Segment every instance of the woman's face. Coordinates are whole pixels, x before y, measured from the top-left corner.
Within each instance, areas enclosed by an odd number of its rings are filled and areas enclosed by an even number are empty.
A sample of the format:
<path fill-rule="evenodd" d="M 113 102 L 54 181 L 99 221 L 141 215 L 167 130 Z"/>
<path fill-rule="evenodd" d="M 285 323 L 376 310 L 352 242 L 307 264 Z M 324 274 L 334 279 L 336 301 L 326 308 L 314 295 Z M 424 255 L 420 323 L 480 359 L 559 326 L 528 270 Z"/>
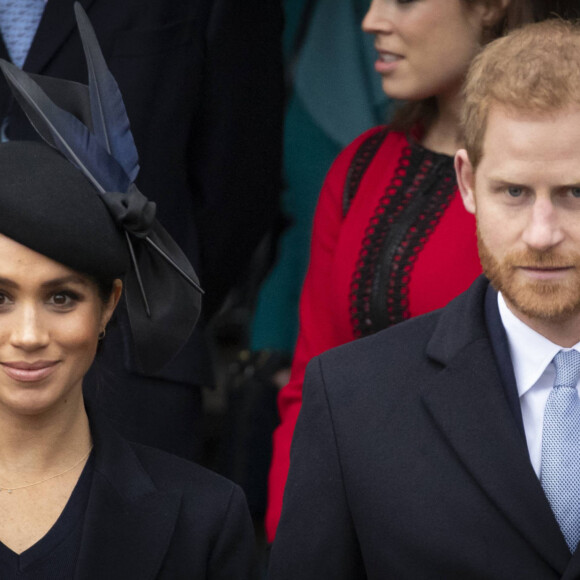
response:
<path fill-rule="evenodd" d="M 467 2 L 463 0 L 373 0 L 363 22 L 363 31 L 375 35 L 375 46 L 379 56 L 374 67 L 382 77 L 383 88 L 386 94 L 396 99 L 417 100 L 432 97 L 453 97 L 458 93 L 470 63 L 479 49 L 484 23 L 493 16 L 489 13 L 494 9 L 480 2 Z"/>
<path fill-rule="evenodd" d="M 106 305 L 99 296 L 97 284 L 89 278 L 30 249 L 0 234 L 0 412 L 22 415 L 38 415 L 82 403 L 82 380 L 95 356 L 99 334 L 106 326 L 120 295 L 121 282 L 116 282 L 110 301 Z"/>

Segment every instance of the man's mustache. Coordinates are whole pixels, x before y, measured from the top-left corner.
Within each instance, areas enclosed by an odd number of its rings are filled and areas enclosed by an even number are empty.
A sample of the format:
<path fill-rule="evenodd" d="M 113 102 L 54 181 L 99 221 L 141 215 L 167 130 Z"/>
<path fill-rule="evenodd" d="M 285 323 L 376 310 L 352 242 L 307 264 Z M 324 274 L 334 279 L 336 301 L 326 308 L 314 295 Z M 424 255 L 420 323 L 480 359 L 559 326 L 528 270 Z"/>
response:
<path fill-rule="evenodd" d="M 530 249 L 511 253 L 503 260 L 504 264 L 514 267 L 527 268 L 552 268 L 554 269 L 580 266 L 580 254 L 575 253 L 563 254 L 552 250 L 538 251 Z"/>

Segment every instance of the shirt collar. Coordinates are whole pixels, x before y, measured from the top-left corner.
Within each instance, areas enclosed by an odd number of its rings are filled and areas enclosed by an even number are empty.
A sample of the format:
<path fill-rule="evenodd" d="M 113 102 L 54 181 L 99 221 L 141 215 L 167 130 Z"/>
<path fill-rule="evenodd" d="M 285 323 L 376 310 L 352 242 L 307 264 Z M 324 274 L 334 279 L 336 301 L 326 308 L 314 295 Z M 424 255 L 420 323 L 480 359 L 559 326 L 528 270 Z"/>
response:
<path fill-rule="evenodd" d="M 519 397 L 521 397 L 534 386 L 554 357 L 562 348 L 537 332 L 520 320 L 508 307 L 501 293 L 498 291 L 498 306 L 501 319 L 507 336 Z M 572 347 L 580 352 L 580 342 Z"/>

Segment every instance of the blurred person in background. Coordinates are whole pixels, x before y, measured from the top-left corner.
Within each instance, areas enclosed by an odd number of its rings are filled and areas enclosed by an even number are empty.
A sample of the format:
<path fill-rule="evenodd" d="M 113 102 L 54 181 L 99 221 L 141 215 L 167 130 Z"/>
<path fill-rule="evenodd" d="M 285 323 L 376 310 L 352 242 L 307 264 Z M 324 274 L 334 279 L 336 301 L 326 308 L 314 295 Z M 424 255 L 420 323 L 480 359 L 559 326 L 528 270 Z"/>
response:
<path fill-rule="evenodd" d="M 375 52 L 370 37 L 362 32 L 359 25 L 369 4 L 364 0 L 350 0 L 338 3 L 327 0 L 302 1 L 284 3 L 287 27 L 284 34 L 287 74 L 287 108 L 285 118 L 283 208 L 289 223 L 280 240 L 276 262 L 261 289 L 251 328 L 250 347 L 252 351 L 267 350 L 292 355 L 298 331 L 298 299 L 307 266 L 312 219 L 324 177 L 336 155 L 360 133 L 387 120 L 390 101 L 381 88 L 380 79 L 374 71 Z"/>

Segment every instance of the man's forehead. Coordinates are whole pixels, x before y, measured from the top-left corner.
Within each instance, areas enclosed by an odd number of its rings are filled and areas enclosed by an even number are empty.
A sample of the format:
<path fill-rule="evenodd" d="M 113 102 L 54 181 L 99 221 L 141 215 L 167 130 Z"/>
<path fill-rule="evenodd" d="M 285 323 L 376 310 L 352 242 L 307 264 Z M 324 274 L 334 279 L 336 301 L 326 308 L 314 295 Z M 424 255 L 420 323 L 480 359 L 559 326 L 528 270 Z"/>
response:
<path fill-rule="evenodd" d="M 483 142 L 482 157 L 476 169 L 476 178 L 483 178 L 487 181 L 505 182 L 551 189 L 580 182 L 580 107 L 550 112 L 545 114 L 535 111 L 518 111 L 496 105 L 490 112 Z"/>
<path fill-rule="evenodd" d="M 576 106 L 546 111 L 512 107 L 494 103 L 489 110 L 483 142 L 483 158 L 497 150 L 518 152 L 533 156 L 534 150 L 544 150 L 545 141 L 549 141 L 556 149 L 566 155 L 580 143 L 580 106 Z"/>
<path fill-rule="evenodd" d="M 517 121 L 549 122 L 562 117 L 580 112 L 580 103 L 568 105 L 564 107 L 552 107 L 548 108 L 538 106 L 534 108 L 533 103 L 508 104 L 496 101 L 492 101 L 488 109 L 488 122 L 491 117 L 497 117 Z"/>

